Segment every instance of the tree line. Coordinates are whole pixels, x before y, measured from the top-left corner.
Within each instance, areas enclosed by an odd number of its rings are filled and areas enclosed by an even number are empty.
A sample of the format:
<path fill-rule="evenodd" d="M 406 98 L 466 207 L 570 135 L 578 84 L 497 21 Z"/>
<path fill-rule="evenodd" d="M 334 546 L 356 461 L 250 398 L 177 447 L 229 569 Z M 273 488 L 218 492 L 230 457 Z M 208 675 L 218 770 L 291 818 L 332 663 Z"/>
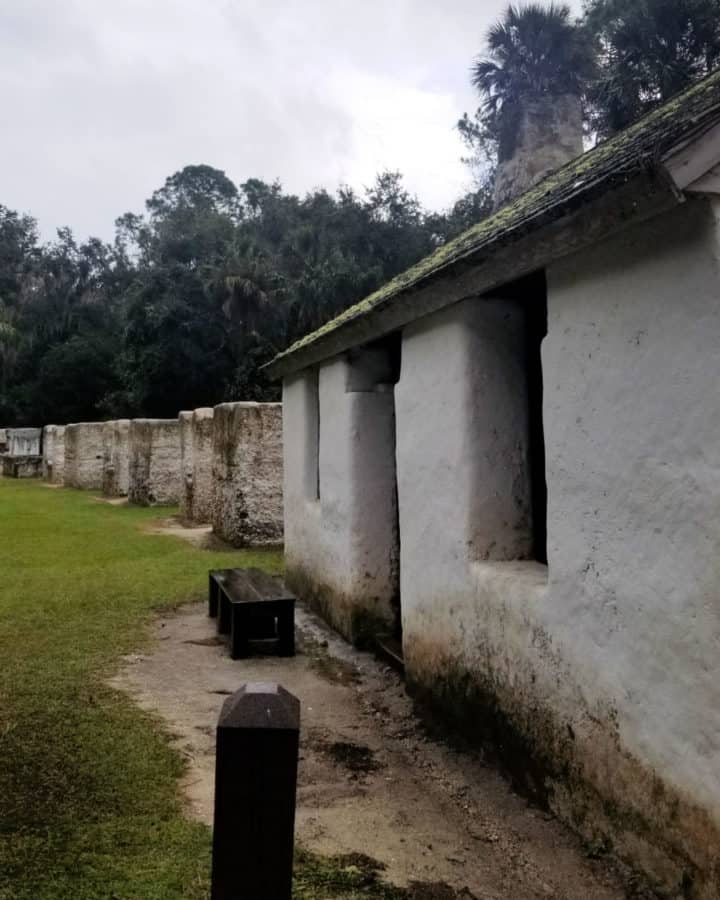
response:
<path fill-rule="evenodd" d="M 484 215 L 487 198 L 481 190 L 467 195 L 445 214 L 430 213 L 404 188 L 399 173 L 383 172 L 362 195 L 343 187 L 333 194 L 319 189 L 301 197 L 285 192 L 280 184 L 251 179 L 237 187 L 222 171 L 200 164 L 176 172 L 147 200 L 145 214 L 126 213 L 117 220 L 114 240 L 78 243 L 69 229 L 59 229 L 56 241 L 41 245 L 34 219 L 0 206 L 0 422 L 7 425 L 75 421 L 130 416 L 174 417 L 180 408 L 194 408 L 232 399 L 260 400 L 277 399 L 279 389 L 265 378 L 261 368 L 279 350 L 369 293 Z"/>
<path fill-rule="evenodd" d="M 468 161 L 480 174 L 476 188 L 443 213 L 427 211 L 404 187 L 400 174 L 386 171 L 362 194 L 344 186 L 336 191 L 314 190 L 302 198 L 286 192 L 280 184 L 251 179 L 237 186 L 223 172 L 206 165 L 189 166 L 171 176 L 147 201 L 144 214 L 126 213 L 117 220 L 114 240 L 77 242 L 70 229 L 60 229 L 51 244 L 41 244 L 34 219 L 0 205 L 0 425 L 36 424 L 131 416 L 175 416 L 178 411 L 234 399 L 277 399 L 279 389 L 266 380 L 261 367 L 278 351 L 354 303 L 489 213 L 492 205 L 492 178 L 499 144 L 515 109 L 525 99 L 574 93 L 582 97 L 588 142 L 610 135 L 715 68 L 720 57 L 720 0 L 588 0 L 582 18 L 573 18 L 567 5 L 511 6 L 487 35 L 484 51 L 470 71 L 480 99 L 478 110 L 457 125 L 471 152 Z"/>

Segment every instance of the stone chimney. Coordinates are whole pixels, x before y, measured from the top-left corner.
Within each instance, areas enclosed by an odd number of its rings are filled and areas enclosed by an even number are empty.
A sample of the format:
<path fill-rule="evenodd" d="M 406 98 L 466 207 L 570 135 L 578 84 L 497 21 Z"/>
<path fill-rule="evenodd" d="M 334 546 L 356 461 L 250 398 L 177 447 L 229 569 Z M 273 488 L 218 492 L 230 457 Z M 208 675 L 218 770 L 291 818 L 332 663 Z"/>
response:
<path fill-rule="evenodd" d="M 508 125 L 507 132 L 500 140 L 499 159 L 494 188 L 494 209 L 500 208 L 540 181 L 548 174 L 583 153 L 583 121 L 581 99 L 575 95 L 569 94 L 564 96 L 525 101 L 518 113 Z"/>

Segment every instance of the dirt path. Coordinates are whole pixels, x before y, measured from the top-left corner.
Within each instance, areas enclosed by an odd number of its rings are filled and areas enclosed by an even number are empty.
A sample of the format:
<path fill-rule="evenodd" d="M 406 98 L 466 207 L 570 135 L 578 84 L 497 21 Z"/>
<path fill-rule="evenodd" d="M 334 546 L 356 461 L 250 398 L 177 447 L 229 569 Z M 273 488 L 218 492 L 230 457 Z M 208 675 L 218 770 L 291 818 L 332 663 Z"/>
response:
<path fill-rule="evenodd" d="M 429 739 L 414 714 L 399 677 L 369 656 L 353 650 L 302 608 L 298 610 L 299 655 L 291 660 L 263 658 L 231 662 L 203 605 L 194 605 L 156 623 L 157 646 L 151 654 L 130 656 L 112 684 L 131 693 L 142 707 L 161 714 L 190 765 L 184 786 L 191 814 L 211 824 L 214 764 L 214 730 L 223 699 L 246 681 L 277 681 L 302 700 L 302 735 L 297 827 L 298 842 L 309 849 L 326 855 L 362 853 L 386 865 L 386 879 L 403 886 L 415 881 L 446 884 L 461 896 L 489 900 L 523 900 L 542 897 L 563 900 L 616 900 L 626 896 L 619 875 L 605 865 L 588 859 L 574 838 L 557 823 L 513 794 L 498 774 L 475 758 Z"/>

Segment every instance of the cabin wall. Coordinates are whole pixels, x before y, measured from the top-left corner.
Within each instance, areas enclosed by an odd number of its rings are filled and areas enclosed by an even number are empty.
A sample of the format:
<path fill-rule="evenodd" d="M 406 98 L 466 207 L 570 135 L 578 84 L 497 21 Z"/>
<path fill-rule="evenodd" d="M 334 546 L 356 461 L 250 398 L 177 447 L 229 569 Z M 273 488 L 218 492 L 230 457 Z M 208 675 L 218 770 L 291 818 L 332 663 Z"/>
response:
<path fill-rule="evenodd" d="M 43 429 L 43 476 L 50 484 L 64 485 L 65 453 L 65 426 L 48 425 Z"/>
<path fill-rule="evenodd" d="M 690 202 L 680 209 L 553 266 L 548 273 L 548 334 L 543 346 L 548 502 L 548 568 L 522 557 L 525 523 L 511 497 L 524 478 L 509 436 L 522 434 L 522 422 L 511 412 L 523 390 L 508 317 L 505 346 L 492 343 L 498 336 L 497 301 L 468 301 L 406 329 L 397 404 L 403 642 L 410 689 L 479 740 L 494 740 L 517 783 L 573 825 L 594 845 L 614 850 L 649 873 L 663 889 L 704 900 L 718 896 L 720 847 L 720 753 L 718 558 L 720 539 L 720 392 L 720 296 L 718 222 L 709 202 Z M 497 545 L 486 542 L 493 529 L 473 530 L 486 514 L 496 516 Z"/>
<path fill-rule="evenodd" d="M 180 425 L 182 482 L 181 505 L 181 514 L 189 520 L 200 523 L 211 522 L 215 490 L 213 479 L 213 448 L 214 410 L 210 408 L 202 408 L 189 412 L 181 412 L 179 418 Z"/>
<path fill-rule="evenodd" d="M 246 403 L 223 403 L 215 407 L 212 431 L 212 475 L 213 481 L 211 519 L 214 533 L 235 546 L 279 545 L 283 542 L 282 450 L 282 405 L 277 403 Z"/>
<path fill-rule="evenodd" d="M 104 434 L 104 449 L 103 494 L 110 497 L 123 497 L 128 495 L 129 489 L 129 460 L 130 420 L 118 420 L 105 423 Z"/>
<path fill-rule="evenodd" d="M 181 458 L 179 424 L 178 420 L 139 419 L 131 421 L 129 431 L 129 503 L 142 506 L 163 505 L 174 505 L 180 502 L 181 490 Z"/>
<path fill-rule="evenodd" d="M 74 423 L 65 427 L 65 469 L 64 476 L 66 486 L 79 489 L 94 490 L 102 490 L 104 469 L 105 449 L 104 434 L 105 423 Z"/>
<path fill-rule="evenodd" d="M 397 552 L 394 441 L 394 405 L 392 391 L 376 391 L 374 379 L 359 378 L 368 371 L 339 358 L 321 367 L 319 373 L 311 372 L 286 380 L 283 393 L 284 424 L 285 571 L 287 584 L 350 640 L 362 644 L 376 633 L 392 630 L 397 589 Z"/>

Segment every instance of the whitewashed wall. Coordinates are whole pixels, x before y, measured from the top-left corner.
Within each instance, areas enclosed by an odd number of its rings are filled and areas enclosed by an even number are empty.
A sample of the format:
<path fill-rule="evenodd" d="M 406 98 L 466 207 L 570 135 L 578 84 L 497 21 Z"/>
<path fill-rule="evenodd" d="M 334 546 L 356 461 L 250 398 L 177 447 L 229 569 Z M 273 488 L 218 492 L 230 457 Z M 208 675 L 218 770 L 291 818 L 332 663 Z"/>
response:
<path fill-rule="evenodd" d="M 395 529 L 394 411 L 391 391 L 350 391 L 350 365 L 344 360 L 335 360 L 321 367 L 319 374 L 319 423 L 316 373 L 305 373 L 286 381 L 283 394 L 284 420 L 284 477 L 286 582 L 315 607 L 347 638 L 363 644 L 374 631 L 392 631 L 395 615 L 393 604 L 397 594 L 397 540 Z"/>

